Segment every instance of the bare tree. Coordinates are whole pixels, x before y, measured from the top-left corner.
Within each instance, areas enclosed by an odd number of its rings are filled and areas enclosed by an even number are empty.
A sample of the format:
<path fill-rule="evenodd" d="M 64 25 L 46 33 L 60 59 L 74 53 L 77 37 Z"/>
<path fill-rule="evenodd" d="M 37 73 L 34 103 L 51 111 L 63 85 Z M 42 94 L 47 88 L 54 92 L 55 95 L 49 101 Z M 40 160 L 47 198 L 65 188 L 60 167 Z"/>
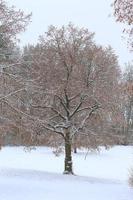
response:
<path fill-rule="evenodd" d="M 133 135 L 132 137 L 133 133 L 132 134 L 133 130 L 133 66 L 130 64 L 128 64 L 125 71 L 123 78 L 123 95 L 124 99 L 123 103 L 124 109 L 125 125 L 124 131 L 125 135 L 125 144 L 127 144 L 132 143 Z"/>
<path fill-rule="evenodd" d="M 73 174 L 72 159 L 72 154 L 71 156 L 73 139 L 79 135 L 84 136 L 93 143 L 97 143 L 96 137 L 100 140 L 109 136 L 107 132 L 106 133 L 102 126 L 99 127 L 97 132 L 89 126 L 90 119 L 93 118 L 93 123 L 96 127 L 98 124 L 94 118 L 101 119 L 111 126 L 112 122 L 117 119 L 118 109 L 118 91 L 119 69 L 116 57 L 111 47 L 103 48 L 100 46 L 96 46 L 93 40 L 94 34 L 89 32 L 87 29 L 80 29 L 70 24 L 66 27 L 58 28 L 50 26 L 48 31 L 45 35 L 40 37 L 40 43 L 35 48 L 31 48 L 28 60 L 29 65 L 32 72 L 29 76 L 35 79 L 32 83 L 32 91 L 30 96 L 32 100 L 30 105 L 32 114 L 30 112 L 30 117 L 34 118 L 36 122 L 33 125 L 37 124 L 45 129 L 44 133 L 52 132 L 63 139 L 65 148 L 65 165 L 64 174 Z"/>
<path fill-rule="evenodd" d="M 125 33 L 126 31 L 129 35 L 129 43 L 132 51 L 133 47 L 133 1 L 131 0 L 115 0 L 113 5 L 114 9 L 114 14 L 116 18 L 117 21 L 125 24 L 128 25 L 124 30 Z"/>
<path fill-rule="evenodd" d="M 18 10 L 18 11 L 13 7 L 9 7 L 5 1 L 1 0 L 0 1 L 0 109 L 1 107 L 0 114 L 0 125 L 1 133 L 5 132 L 5 126 L 6 128 L 10 127 L 7 125 L 14 126 L 12 118 L 14 117 L 8 116 L 12 113 L 15 118 L 15 112 L 14 115 L 11 111 L 11 107 L 9 110 L 7 107 L 7 102 L 10 98 L 13 99 L 17 93 L 18 94 L 22 89 L 22 84 L 19 83 L 19 75 L 17 79 L 18 69 L 18 67 L 20 63 L 20 56 L 18 52 L 19 52 L 16 46 L 17 38 L 17 34 L 18 34 L 22 31 L 24 31 L 29 22 L 30 18 L 31 15 L 24 15 L 23 11 Z"/>

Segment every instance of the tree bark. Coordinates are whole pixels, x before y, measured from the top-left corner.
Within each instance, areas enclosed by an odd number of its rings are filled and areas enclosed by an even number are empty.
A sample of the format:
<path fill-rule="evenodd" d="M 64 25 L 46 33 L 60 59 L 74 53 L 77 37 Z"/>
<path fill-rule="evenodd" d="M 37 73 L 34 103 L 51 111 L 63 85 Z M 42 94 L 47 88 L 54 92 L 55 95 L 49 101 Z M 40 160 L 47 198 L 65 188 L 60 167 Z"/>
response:
<path fill-rule="evenodd" d="M 73 174 L 72 163 L 72 158 L 71 153 L 72 153 L 71 149 L 71 145 L 70 134 L 71 133 L 67 132 L 65 138 L 65 163 L 64 170 L 64 174 Z"/>
<path fill-rule="evenodd" d="M 77 151 L 77 147 L 74 147 L 74 152 L 76 155 Z"/>

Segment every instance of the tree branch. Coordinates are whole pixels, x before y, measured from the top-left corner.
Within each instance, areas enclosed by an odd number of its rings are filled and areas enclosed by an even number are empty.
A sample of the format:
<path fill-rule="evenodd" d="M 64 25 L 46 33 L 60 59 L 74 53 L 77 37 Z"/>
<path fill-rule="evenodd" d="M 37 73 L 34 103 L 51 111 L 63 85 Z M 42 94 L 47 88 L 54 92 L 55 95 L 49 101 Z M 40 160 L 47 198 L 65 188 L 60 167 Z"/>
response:
<path fill-rule="evenodd" d="M 13 95 L 26 89 L 24 88 L 22 88 L 20 89 L 10 93 L 9 94 L 2 97 L 0 97 L 0 101 L 4 99 L 8 98 L 8 97 Z"/>
<path fill-rule="evenodd" d="M 32 105 L 32 107 L 36 108 L 47 109 L 48 108 L 55 112 L 57 115 L 58 113 L 58 116 L 62 118 L 64 120 L 66 120 L 65 116 L 62 115 L 58 110 L 51 106 L 46 106 L 36 105 Z"/>

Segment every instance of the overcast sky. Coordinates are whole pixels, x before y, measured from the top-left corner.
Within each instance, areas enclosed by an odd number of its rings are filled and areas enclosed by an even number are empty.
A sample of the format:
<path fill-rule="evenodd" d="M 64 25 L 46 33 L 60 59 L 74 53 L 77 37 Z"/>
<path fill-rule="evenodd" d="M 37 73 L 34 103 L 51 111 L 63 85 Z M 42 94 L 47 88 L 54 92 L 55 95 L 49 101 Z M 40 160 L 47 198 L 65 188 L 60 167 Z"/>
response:
<path fill-rule="evenodd" d="M 33 15 L 31 24 L 28 27 L 26 32 L 20 35 L 21 45 L 24 45 L 28 43 L 36 43 L 39 35 L 42 35 L 46 31 L 48 26 L 52 24 L 53 25 L 59 26 L 67 24 L 71 22 L 78 26 L 87 28 L 91 31 L 96 33 L 95 38 L 96 42 L 105 46 L 110 45 L 114 48 L 116 53 L 119 57 L 119 62 L 123 69 L 126 62 L 133 60 L 133 56 L 128 50 L 126 45 L 126 41 L 122 40 L 121 35 L 122 37 L 122 32 L 123 26 L 115 22 L 114 18 L 109 16 L 113 12 L 110 5 L 113 0 L 8 0 L 10 5 L 14 5 L 18 8 L 22 9 L 27 13 L 32 12 Z"/>

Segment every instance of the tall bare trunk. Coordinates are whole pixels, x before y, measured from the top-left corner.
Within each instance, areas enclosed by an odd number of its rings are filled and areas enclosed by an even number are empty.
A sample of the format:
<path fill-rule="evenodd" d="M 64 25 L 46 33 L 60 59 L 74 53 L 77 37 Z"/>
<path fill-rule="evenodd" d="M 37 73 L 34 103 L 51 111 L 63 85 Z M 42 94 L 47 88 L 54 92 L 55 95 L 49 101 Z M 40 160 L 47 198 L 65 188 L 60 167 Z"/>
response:
<path fill-rule="evenodd" d="M 72 153 L 71 149 L 71 145 L 70 134 L 71 133 L 67 132 L 65 138 L 65 163 L 64 174 L 73 174 L 72 163 L 72 158 L 71 153 Z"/>

